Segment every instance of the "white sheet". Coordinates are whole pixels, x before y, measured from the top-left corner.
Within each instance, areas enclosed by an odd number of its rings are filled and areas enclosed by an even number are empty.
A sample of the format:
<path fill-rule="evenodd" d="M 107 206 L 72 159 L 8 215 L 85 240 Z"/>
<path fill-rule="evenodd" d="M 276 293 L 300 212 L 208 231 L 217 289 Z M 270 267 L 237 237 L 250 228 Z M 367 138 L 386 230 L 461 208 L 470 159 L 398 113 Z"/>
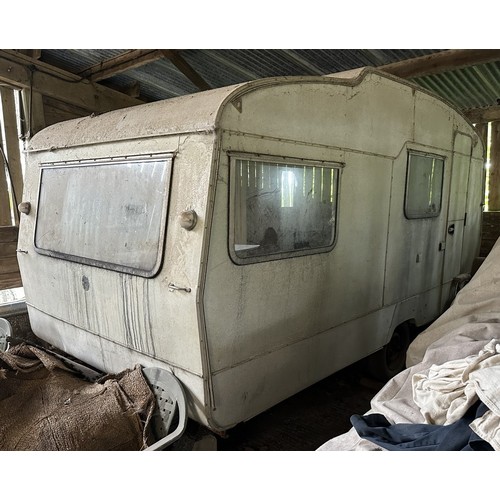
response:
<path fill-rule="evenodd" d="M 426 423 L 425 419 L 414 400 L 412 380 L 414 375 L 428 375 L 432 365 L 442 365 L 452 360 L 459 360 L 476 355 L 493 339 L 500 339 L 500 238 L 472 279 L 458 294 L 450 308 L 414 340 L 408 351 L 407 360 L 408 368 L 389 381 L 372 399 L 370 409 L 367 413 L 382 413 L 390 423 Z M 383 450 L 377 446 L 359 437 L 352 427 L 347 433 L 333 438 L 319 447 L 317 451 L 366 450 Z M 492 436 L 494 421 L 494 414 L 490 421 L 482 423 Z M 500 431 L 497 438 L 500 445 Z"/>

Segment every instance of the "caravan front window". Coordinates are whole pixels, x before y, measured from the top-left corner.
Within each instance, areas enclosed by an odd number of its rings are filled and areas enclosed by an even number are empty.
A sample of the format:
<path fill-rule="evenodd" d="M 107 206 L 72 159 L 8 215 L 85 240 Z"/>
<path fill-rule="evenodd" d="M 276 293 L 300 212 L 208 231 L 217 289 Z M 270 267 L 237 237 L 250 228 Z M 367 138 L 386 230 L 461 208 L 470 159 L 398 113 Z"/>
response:
<path fill-rule="evenodd" d="M 231 157 L 231 185 L 232 201 L 230 252 L 233 260 L 241 264 L 331 250 L 334 244 L 336 225 L 337 194 L 340 164 L 327 164 L 320 162 L 310 162 L 241 155 Z"/>
<path fill-rule="evenodd" d="M 35 247 L 37 252 L 59 258 L 151 278 L 158 271 L 162 258 L 172 158 L 163 156 L 157 159 L 111 160 L 104 162 L 82 162 L 77 164 L 45 165 L 41 168 L 40 188 L 35 235 Z"/>
<path fill-rule="evenodd" d="M 405 215 L 409 219 L 437 217 L 441 211 L 442 190 L 444 166 L 444 158 L 434 155 L 418 152 L 408 152 L 408 158 L 405 209 Z"/>

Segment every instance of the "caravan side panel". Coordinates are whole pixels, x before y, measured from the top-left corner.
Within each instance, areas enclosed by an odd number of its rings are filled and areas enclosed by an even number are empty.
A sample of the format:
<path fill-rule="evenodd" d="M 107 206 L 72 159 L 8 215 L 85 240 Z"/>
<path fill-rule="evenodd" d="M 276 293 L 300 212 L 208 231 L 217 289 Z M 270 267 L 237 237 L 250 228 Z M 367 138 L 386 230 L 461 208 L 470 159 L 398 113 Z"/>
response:
<path fill-rule="evenodd" d="M 222 121 L 224 130 L 220 160 L 204 300 L 214 394 L 213 420 L 223 429 L 260 412 L 279 401 L 378 349 L 385 342 L 395 314 L 396 305 L 383 306 L 386 252 L 394 158 L 413 131 L 411 89 L 376 78 L 376 92 L 369 81 L 355 88 L 331 85 L 285 85 L 254 92 L 241 97 L 241 114 L 238 106 L 228 106 Z M 282 158 L 329 163 L 344 165 L 340 168 L 335 244 L 332 250 L 245 264 L 231 257 L 232 205 L 231 180 L 236 168 L 231 159 L 234 152 Z M 385 123 L 394 133 L 386 134 Z M 388 109 L 395 110 L 391 117 Z"/>
<path fill-rule="evenodd" d="M 443 270 L 446 260 L 443 242 L 447 228 L 455 113 L 443 103 L 398 82 L 375 75 L 368 75 L 358 86 L 328 85 L 278 85 L 237 96 L 232 106 L 227 106 L 221 120 L 223 134 L 203 306 L 205 311 L 214 400 L 212 421 L 222 430 L 255 415 L 283 399 L 380 348 L 388 342 L 395 327 L 406 320 L 421 324 L 436 318 L 441 312 Z M 233 177 L 251 183 L 265 182 L 265 162 L 258 161 L 261 156 L 295 166 L 314 161 L 340 165 L 335 245 L 329 250 L 244 262 L 233 257 L 236 240 Z M 405 215 L 408 156 L 411 150 L 430 157 L 442 166 L 440 210 L 432 217 L 412 218 Z M 239 155 L 250 160 L 248 171 L 234 171 L 242 165 L 231 160 Z M 258 196 L 271 196 L 275 188 L 256 190 L 254 185 L 251 192 Z M 265 243 L 245 241 L 253 248 Z"/>
<path fill-rule="evenodd" d="M 203 367 L 198 322 L 197 295 L 214 140 L 214 134 L 161 137 L 149 140 L 100 144 L 30 154 L 24 198 L 32 204 L 31 214 L 23 216 L 19 248 L 27 252 L 19 254 L 32 328 L 36 335 L 74 356 L 106 372 L 116 372 L 140 363 L 146 366 L 162 366 L 171 370 L 184 382 L 192 400 L 191 416 L 204 422 L 205 388 L 203 382 Z M 163 202 L 167 210 L 166 233 L 159 249 L 163 256 L 159 272 L 150 278 L 117 269 L 105 269 L 99 262 L 95 265 L 42 254 L 34 248 L 34 240 L 41 165 L 71 169 L 71 165 L 91 165 L 96 158 L 106 166 L 106 158 L 134 158 L 138 155 L 157 155 L 161 158 L 164 152 L 173 153 L 169 195 Z M 192 231 L 187 231 L 179 224 L 179 213 L 193 209 L 198 215 L 198 223 Z M 108 237 L 106 254 L 121 251 L 104 227 L 99 226 L 97 236 L 102 244 Z M 123 199 L 107 204 L 129 213 L 134 202 Z M 191 292 L 169 292 L 172 283 L 181 288 L 189 288 Z M 66 199 L 62 211 L 71 210 L 72 199 Z M 54 221 L 44 220 L 45 228 L 59 222 L 54 212 Z M 95 207 L 99 201 L 92 196 L 87 201 Z M 145 209 L 134 205 L 133 210 L 139 214 Z M 117 193 L 112 188 L 106 192 L 111 198 Z M 105 167 L 88 167 L 89 173 Z M 93 180 L 90 174 L 88 181 L 91 193 Z M 79 176 L 86 175 L 81 166 Z M 100 224 L 97 212 L 95 224 Z M 57 241 L 51 245 L 57 249 Z"/>

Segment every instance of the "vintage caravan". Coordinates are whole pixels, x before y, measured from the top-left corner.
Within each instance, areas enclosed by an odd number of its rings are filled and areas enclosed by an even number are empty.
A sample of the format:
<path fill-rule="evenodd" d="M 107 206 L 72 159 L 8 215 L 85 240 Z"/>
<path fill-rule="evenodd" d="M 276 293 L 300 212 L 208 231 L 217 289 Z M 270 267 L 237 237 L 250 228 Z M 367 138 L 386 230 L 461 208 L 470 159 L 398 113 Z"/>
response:
<path fill-rule="evenodd" d="M 453 107 L 423 89 L 370 68 L 346 75 L 270 78 L 56 124 L 36 134 L 29 146 L 18 253 L 32 330 L 38 337 L 100 370 L 112 374 L 137 364 L 169 370 L 180 380 L 187 393 L 190 418 L 220 434 L 338 370 L 377 351 L 385 354 L 394 332 L 403 349 L 407 345 L 406 326 L 427 324 L 444 310 L 454 278 L 469 272 L 479 248 L 483 193 L 483 145 L 470 123 Z"/>

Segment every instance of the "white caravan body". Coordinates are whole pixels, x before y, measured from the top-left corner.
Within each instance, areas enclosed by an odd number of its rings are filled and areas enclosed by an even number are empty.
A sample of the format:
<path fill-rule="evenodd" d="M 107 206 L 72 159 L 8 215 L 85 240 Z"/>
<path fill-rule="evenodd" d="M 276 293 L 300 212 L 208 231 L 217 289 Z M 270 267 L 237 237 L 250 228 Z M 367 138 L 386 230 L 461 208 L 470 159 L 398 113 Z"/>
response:
<path fill-rule="evenodd" d="M 479 250 L 484 178 L 483 145 L 471 124 L 456 109 L 423 89 L 375 70 L 365 69 L 352 76 L 270 78 L 56 124 L 39 132 L 30 143 L 23 200 L 32 206 L 21 218 L 18 255 L 32 330 L 41 339 L 101 370 L 112 374 L 138 364 L 168 369 L 182 382 L 188 395 L 190 417 L 217 432 L 223 432 L 388 344 L 395 328 L 407 321 L 420 326 L 438 317 L 444 309 L 453 278 L 470 270 Z"/>

